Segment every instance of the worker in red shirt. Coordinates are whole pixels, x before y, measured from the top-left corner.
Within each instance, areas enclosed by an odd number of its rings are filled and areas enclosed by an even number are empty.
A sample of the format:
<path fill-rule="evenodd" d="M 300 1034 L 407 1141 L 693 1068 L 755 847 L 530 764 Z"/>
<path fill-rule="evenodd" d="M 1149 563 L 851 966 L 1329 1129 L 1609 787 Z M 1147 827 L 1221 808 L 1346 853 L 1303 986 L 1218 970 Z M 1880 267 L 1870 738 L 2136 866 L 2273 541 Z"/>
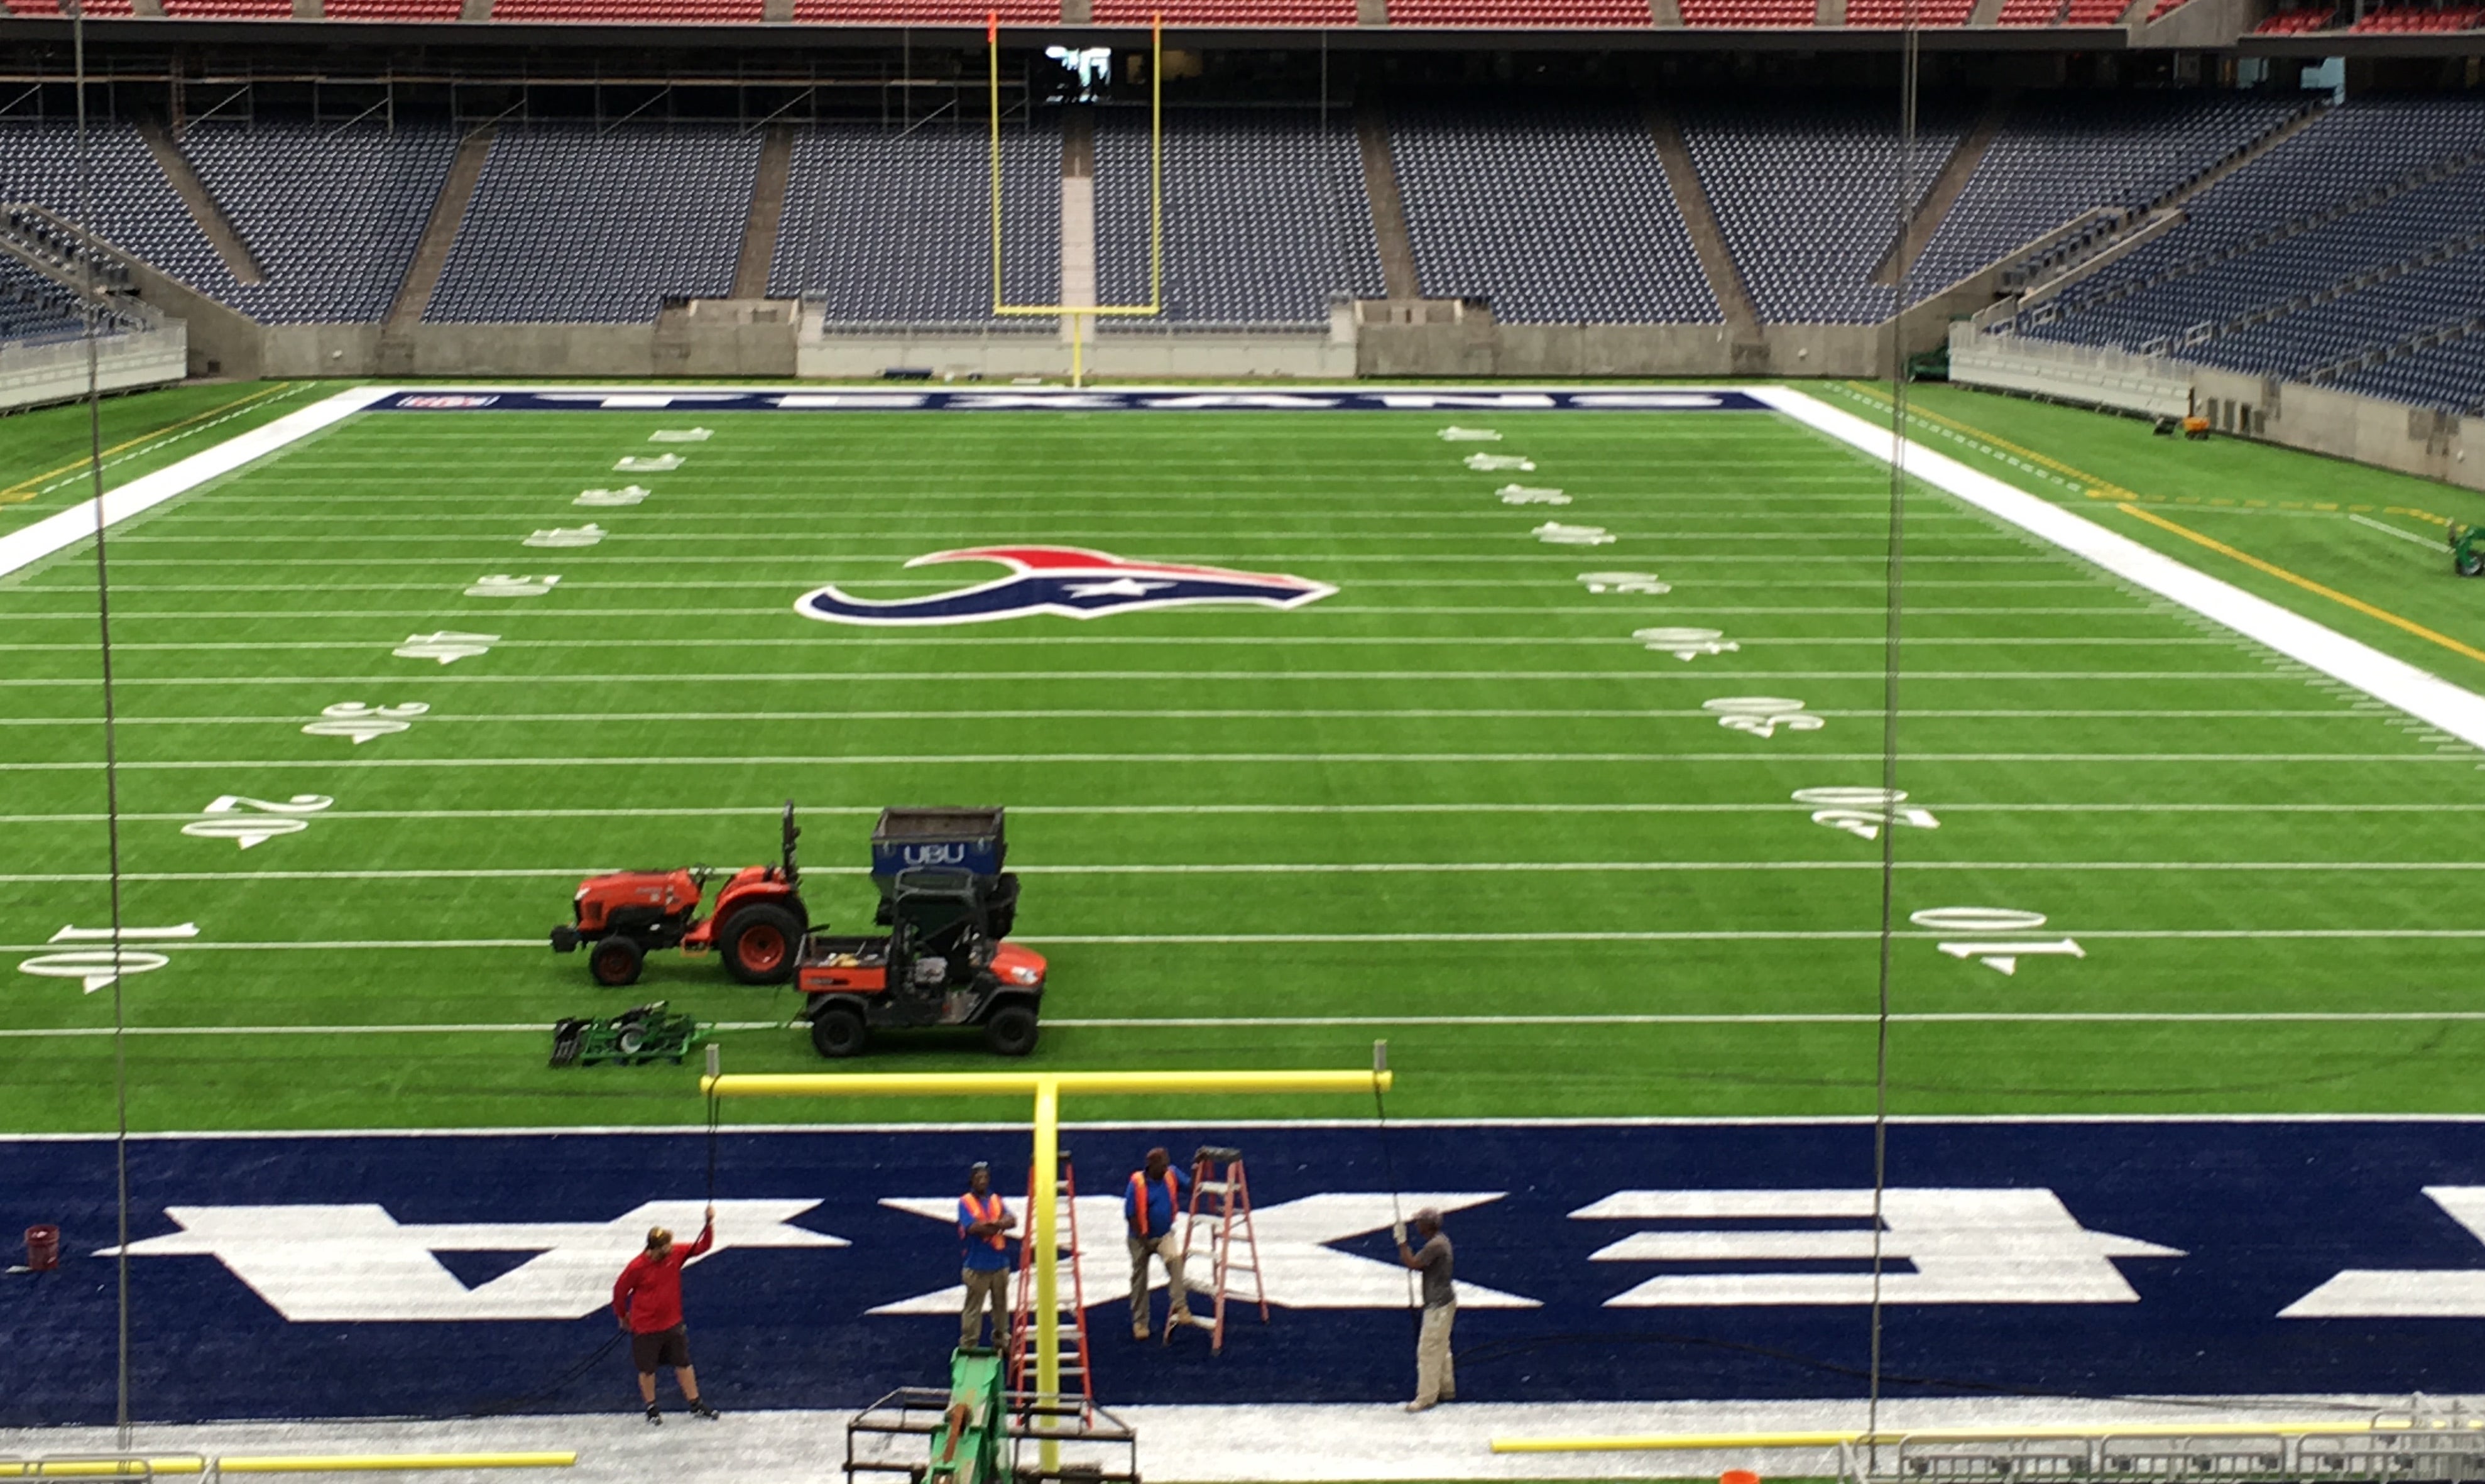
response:
<path fill-rule="evenodd" d="M 632 1335 L 632 1351 L 648 1423 L 662 1425 L 662 1413 L 656 1398 L 655 1371 L 661 1363 L 672 1366 L 678 1387 L 695 1416 L 714 1420 L 720 1415 L 700 1398 L 688 1346 L 681 1296 L 681 1274 L 687 1262 L 707 1252 L 714 1244 L 714 1206 L 709 1205 L 699 1236 L 688 1249 L 675 1248 L 671 1231 L 660 1226 L 649 1230 L 645 1250 L 625 1267 L 614 1288 L 614 1309 L 623 1329 Z"/>

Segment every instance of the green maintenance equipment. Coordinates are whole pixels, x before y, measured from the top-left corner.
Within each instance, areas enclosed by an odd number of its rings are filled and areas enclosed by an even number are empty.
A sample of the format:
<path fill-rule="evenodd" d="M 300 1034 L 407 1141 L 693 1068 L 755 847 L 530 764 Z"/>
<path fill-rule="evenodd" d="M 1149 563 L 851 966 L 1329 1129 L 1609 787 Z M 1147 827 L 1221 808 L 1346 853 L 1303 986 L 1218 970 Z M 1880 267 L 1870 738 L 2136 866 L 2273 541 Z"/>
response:
<path fill-rule="evenodd" d="M 2485 574 L 2485 527 L 2462 524 L 2454 521 L 2449 523 L 2447 535 L 2455 571 L 2461 576 L 2475 577 Z"/>
<path fill-rule="evenodd" d="M 960 1348 L 952 1354 L 949 1388 L 905 1388 L 889 1393 L 848 1420 L 845 1472 L 850 1484 L 861 1473 L 904 1473 L 915 1484 L 1138 1484 L 1134 1430 L 1107 1412 L 1069 1399 L 1005 1389 L 1006 1359 L 997 1348 Z"/>
<path fill-rule="evenodd" d="M 662 1059 L 679 1065 L 693 1046 L 707 1039 L 714 1028 L 686 1013 L 669 1011 L 666 1001 L 640 1005 L 609 1018 L 568 1018 L 555 1024 L 550 1065 L 557 1068 L 582 1064 L 642 1064 Z"/>

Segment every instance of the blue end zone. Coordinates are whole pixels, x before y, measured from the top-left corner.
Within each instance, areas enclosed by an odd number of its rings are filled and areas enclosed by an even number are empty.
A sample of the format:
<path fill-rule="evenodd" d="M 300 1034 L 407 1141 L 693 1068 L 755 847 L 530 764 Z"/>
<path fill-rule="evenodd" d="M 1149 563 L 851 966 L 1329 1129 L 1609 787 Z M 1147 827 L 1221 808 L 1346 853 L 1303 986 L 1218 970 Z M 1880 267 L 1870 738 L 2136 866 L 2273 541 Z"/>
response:
<path fill-rule="evenodd" d="M 2485 1177 L 2485 1124 L 2396 1120 L 1907 1124 L 1891 1129 L 1889 1249 L 1886 1395 L 2485 1391 L 2476 1320 L 2485 1317 L 2485 1250 L 2452 1214 Z M 629 1405 L 633 1388 L 619 1353 L 555 1387 L 616 1333 L 603 1295 L 658 1202 L 669 1224 L 695 1226 L 708 1153 L 699 1132 L 163 1140 L 131 1144 L 134 1410 L 150 1420 L 602 1409 Z M 1866 1386 L 1871 1130 L 1850 1124 L 1394 1127 L 1389 1149 L 1402 1189 L 1441 1202 L 1468 1294 L 1457 1330 L 1461 1398 L 1508 1401 L 1852 1396 Z M 937 1380 L 956 1329 L 937 1296 L 957 1281 L 959 1244 L 943 1222 L 886 1203 L 953 1201 L 969 1161 L 991 1159 L 1002 1193 L 1024 1191 L 1024 1135 L 991 1132 L 821 1131 L 725 1134 L 718 1163 L 728 1225 L 771 1245 L 733 1245 L 692 1269 L 685 1287 L 701 1381 L 725 1407 L 853 1408 L 894 1386 Z M 1128 1337 L 1119 1223 L 1084 1216 L 1100 1397 L 1111 1403 L 1385 1401 L 1410 1389 L 1411 1344 L 1403 1276 L 1390 1262 L 1381 1144 L 1370 1127 L 1073 1130 L 1084 1189 L 1111 1195 L 1146 1146 L 1231 1142 L 1246 1151 L 1277 1310 L 1269 1328 L 1246 1312 L 1218 1358 L 1194 1334 L 1164 1350 Z M 109 1142 L 19 1140 L 0 1165 L 0 1222 L 58 1221 L 66 1235 L 59 1273 L 0 1281 L 0 1322 L 13 1361 L 0 1424 L 109 1421 L 115 1388 L 114 1170 Z M 2280 1317 L 2327 1283 L 2326 1317 Z M 2346 1270 L 2434 1270 L 2366 1280 L 2332 1282 Z M 541 1317 L 456 1317 L 490 1304 Z M 913 1297 L 934 1311 L 870 1314 Z"/>
<path fill-rule="evenodd" d="M 1648 412 L 1770 411 L 1766 404 L 1743 393 L 1728 390 L 1676 390 L 1462 393 L 1334 391 L 1269 392 L 1159 390 L 1077 392 L 1035 390 L 786 392 L 782 391 L 568 392 L 421 390 L 393 393 L 368 410 L 407 412 L 510 411 L 834 412 L 839 411 L 1424 411 L 1478 413 L 1568 410 Z"/>

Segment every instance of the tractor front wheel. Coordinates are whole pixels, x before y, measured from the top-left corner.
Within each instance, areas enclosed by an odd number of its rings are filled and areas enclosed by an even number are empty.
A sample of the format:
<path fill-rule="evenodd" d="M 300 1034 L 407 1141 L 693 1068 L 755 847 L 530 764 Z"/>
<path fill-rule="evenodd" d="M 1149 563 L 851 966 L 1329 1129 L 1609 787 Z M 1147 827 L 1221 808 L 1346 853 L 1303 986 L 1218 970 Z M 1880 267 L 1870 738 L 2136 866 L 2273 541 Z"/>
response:
<path fill-rule="evenodd" d="M 1012 1003 L 997 1009 L 986 1023 L 984 1030 L 987 1045 L 996 1054 L 1007 1057 L 1024 1057 L 1031 1053 L 1037 1042 L 1039 1031 L 1037 1013 L 1025 1004 Z"/>
<path fill-rule="evenodd" d="M 640 978 L 645 951 L 635 939 L 621 934 L 614 934 L 597 941 L 589 951 L 587 963 L 592 977 L 597 984 L 610 988 L 631 985 Z"/>
<path fill-rule="evenodd" d="M 816 1052 L 825 1058 L 841 1059 L 860 1055 L 868 1045 L 868 1028 L 861 1014 L 851 1006 L 838 1004 L 825 1007 L 812 1020 L 811 1036 Z"/>
<path fill-rule="evenodd" d="M 718 939 L 728 974 L 737 981 L 748 984 L 782 983 L 792 978 L 803 931 L 801 920 L 788 910 L 769 904 L 757 904 L 736 913 Z"/>

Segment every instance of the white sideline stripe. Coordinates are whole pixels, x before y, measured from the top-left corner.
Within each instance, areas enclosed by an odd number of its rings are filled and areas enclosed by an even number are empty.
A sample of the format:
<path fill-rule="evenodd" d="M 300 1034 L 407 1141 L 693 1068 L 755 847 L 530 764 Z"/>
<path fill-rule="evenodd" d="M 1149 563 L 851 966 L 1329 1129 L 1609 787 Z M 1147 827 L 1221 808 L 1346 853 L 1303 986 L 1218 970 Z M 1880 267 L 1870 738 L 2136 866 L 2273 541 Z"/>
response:
<path fill-rule="evenodd" d="M 2225 582 L 1908 439 L 1902 455 L 1906 471 L 1979 508 L 2088 562 L 2469 742 L 2485 746 L 2485 698 Z M 1755 398 L 1886 464 L 1892 460 L 1892 433 L 1785 386 L 1748 388 Z"/>
<path fill-rule="evenodd" d="M 1869 1012 L 1697 1012 L 1676 1013 L 1215 1017 L 1044 1017 L 1043 1025 L 1056 1029 L 1148 1029 L 1494 1028 L 1511 1026 L 1874 1025 L 1880 1017 Z M 1893 1013 L 1890 1022 L 1914 1024 L 2187 1023 L 2429 1023 L 2485 1021 L 2485 1010 L 2420 1011 L 2053 1012 L 2028 1011 Z M 127 1027 L 125 1033 L 134 1036 L 182 1036 L 353 1034 L 543 1034 L 549 1028 L 539 1023 L 449 1023 L 445 1024 Z M 117 1034 L 113 1027 L 0 1029 L 0 1039 L 96 1038 Z M 720 1032 L 783 1031 L 795 1029 L 801 1021 L 716 1021 L 711 1028 Z"/>
<path fill-rule="evenodd" d="M 1616 603 L 1597 606 L 1505 606 L 1316 605 L 1295 611 L 1299 616 L 1598 616 L 1606 618 L 1637 612 L 1733 617 L 1770 616 L 1884 616 L 1885 605 L 1728 606 L 1633 600 L 1636 594 L 1618 594 Z M 444 602 L 428 607 L 404 609 L 114 611 L 114 619 L 193 622 L 205 620 L 341 620 L 378 618 L 439 621 L 482 611 L 467 604 Z M 574 608 L 541 605 L 510 609 L 531 618 L 601 620 L 618 618 L 782 618 L 786 606 L 702 608 Z M 2064 607 L 1907 607 L 1906 617 L 2105 617 L 2120 618 L 2155 618 L 2170 611 L 2158 604 L 2121 606 L 2101 604 Z M 53 613 L 12 613 L 12 620 L 94 622 L 93 609 Z M 839 584 L 840 589 L 872 585 Z"/>
<path fill-rule="evenodd" d="M 1884 679 L 1883 671 L 1765 671 L 1681 666 L 1671 670 L 1524 671 L 1134 671 L 1131 670 L 873 672 L 838 671 L 788 672 L 699 671 L 700 682 L 863 683 L 910 684 L 930 681 L 1106 681 L 1162 680 L 1275 684 L 1319 681 L 1367 682 L 1376 680 L 1595 681 L 1747 681 Z M 503 675 L 455 671 L 417 675 L 396 669 L 389 675 L 116 676 L 116 688 L 138 686 L 365 685 L 396 683 L 547 686 L 650 682 L 647 673 L 625 674 L 576 673 Z M 1909 681 L 2002 682 L 2305 680 L 2305 674 L 2273 670 L 2097 672 L 2029 671 L 1918 671 L 1908 673 Z M 0 687 L 94 687 L 99 682 L 91 677 L 0 678 Z"/>
<path fill-rule="evenodd" d="M 2351 511 L 2347 517 L 2349 521 L 2389 536 L 2434 550 L 2440 550 L 2446 544 L 2444 540 L 2411 532 Z"/>
<path fill-rule="evenodd" d="M 1716 715 L 1704 709 L 1645 707 L 1641 708 L 1243 708 L 1134 710 L 1091 708 L 979 710 L 688 712 L 426 714 L 422 726 L 654 722 L 805 722 L 960 721 L 1314 719 L 1522 719 L 1699 720 Z M 1912 720 L 2045 719 L 2054 720 L 2387 720 L 2372 712 L 2337 707 L 2323 709 L 1952 709 L 1901 707 L 1900 717 Z M 116 727 L 298 726 L 304 715 L 118 717 Z M 0 718 L 0 728 L 101 727 L 100 717 Z M 1880 718 L 1882 709 L 1808 708 L 1808 714 L 1843 719 Z"/>
<path fill-rule="evenodd" d="M 815 766 L 934 766 L 953 764 L 1328 764 L 1360 763 L 1399 766 L 1438 763 L 1693 763 L 1879 762 L 1882 753 L 1815 753 L 1756 751 L 1748 753 L 1198 754 L 1058 753 L 1054 754 L 789 756 L 784 755 L 639 757 L 358 758 L 120 761 L 119 772 L 338 769 Z M 2452 755 L 2340 753 L 1903 753 L 1904 760 L 1917 763 L 2019 762 L 2134 763 L 2467 763 L 2473 753 L 2464 748 Z M 98 760 L 0 764 L 0 773 L 99 771 L 104 763 Z"/>
<path fill-rule="evenodd" d="M 1034 865 L 1016 867 L 1019 875 L 1100 876 L 1583 873 L 1880 872 L 1880 860 L 1801 860 L 1797 861 L 1692 861 L 1385 862 Z M 1990 871 L 2136 872 L 2418 872 L 2485 870 L 2485 861 L 2409 862 L 1978 861 L 1947 862 L 1901 860 L 1889 867 L 1899 872 Z M 621 868 L 610 866 L 556 867 L 350 869 L 121 872 L 120 881 L 152 883 L 383 880 L 580 879 Z M 94 884 L 115 879 L 107 872 L 0 874 L 0 884 Z M 805 874 L 846 874 L 813 869 Z"/>
<path fill-rule="evenodd" d="M 1013 935 L 1010 941 L 1037 947 L 1282 946 L 1389 946 L 1437 944 L 1878 942 L 1879 934 L 1873 929 L 1809 930 L 1607 930 L 1494 932 L 1131 934 L 1082 935 Z M 2485 928 L 2417 929 L 2413 928 L 2231 928 L 2224 929 L 2078 929 L 2079 939 L 2106 941 L 2340 940 L 2353 941 L 2466 941 L 2485 939 Z M 549 949 L 545 936 L 524 938 L 260 942 L 156 942 L 150 949 L 172 954 L 210 951 L 483 949 Z M 1929 942 L 1955 934 L 1910 930 L 1892 933 L 1896 940 Z M 0 953 L 47 951 L 57 944 L 0 945 Z"/>
<path fill-rule="evenodd" d="M 215 445 L 105 493 L 101 498 L 102 522 L 107 529 L 191 490 L 205 482 L 327 427 L 393 394 L 393 387 L 352 388 Z M 91 499 L 0 536 L 0 578 L 93 536 L 98 524 L 97 500 Z"/>
<path fill-rule="evenodd" d="M 1742 802 L 1663 803 L 1560 802 L 1556 803 L 1464 803 L 1008 806 L 1020 816 L 1124 816 L 1258 815 L 1676 813 L 1693 814 L 1802 813 L 1809 804 Z M 1945 803 L 1942 813 L 2423 813 L 2485 812 L 2485 803 L 2444 801 L 2422 803 Z M 322 811 L 321 820 L 441 820 L 778 817 L 782 805 L 712 807 L 616 807 L 598 809 L 391 810 Z M 0 815 L 0 824 L 100 823 L 110 817 L 100 811 Z M 116 816 L 123 822 L 185 822 L 198 817 L 195 811 L 123 812 Z M 876 818 L 878 807 L 804 806 L 803 814 Z"/>
<path fill-rule="evenodd" d="M 1272 643 L 1266 634 L 1227 636 L 884 637 L 853 638 L 840 633 L 833 641 L 838 648 L 973 646 L 979 648 L 1048 646 L 1100 646 L 1259 647 Z M 1281 642 L 1289 647 L 1332 646 L 1490 647 L 1602 646 L 1638 646 L 1643 643 L 1625 634 L 1613 636 L 1290 636 Z M 595 649 L 819 647 L 830 641 L 823 635 L 783 638 L 720 636 L 680 639 L 577 639 L 500 640 L 491 648 Z M 2019 647 L 2228 647 L 2233 640 L 2224 637 L 2115 638 L 2105 637 L 1907 637 L 1902 642 L 1916 646 Z M 405 642 L 401 636 L 369 640 L 164 643 L 115 643 L 116 652 L 315 651 L 365 651 Z M 1884 646 L 1881 637 L 1753 637 L 1739 642 L 1749 646 Z M 0 644 L 0 652 L 87 652 L 94 646 L 71 643 Z"/>

